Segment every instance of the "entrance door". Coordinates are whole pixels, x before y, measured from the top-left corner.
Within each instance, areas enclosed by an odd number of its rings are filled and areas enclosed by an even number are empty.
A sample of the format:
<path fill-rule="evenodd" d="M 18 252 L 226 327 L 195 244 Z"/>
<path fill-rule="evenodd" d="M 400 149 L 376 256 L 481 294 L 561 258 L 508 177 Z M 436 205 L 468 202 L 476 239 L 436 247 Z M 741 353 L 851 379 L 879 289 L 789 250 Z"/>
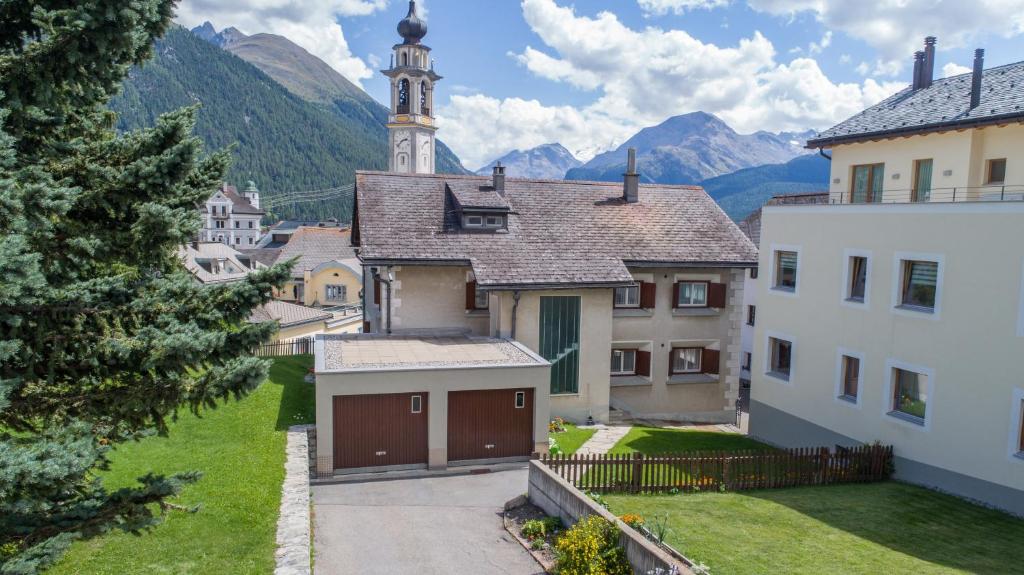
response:
<path fill-rule="evenodd" d="M 540 356 L 552 363 L 550 379 L 550 394 L 565 394 L 578 393 L 580 338 L 580 320 L 581 298 L 577 296 L 541 296 L 540 301 Z"/>
<path fill-rule="evenodd" d="M 428 395 L 424 393 L 389 394 L 334 396 L 333 401 L 333 416 L 334 436 L 333 453 L 335 469 L 370 468 L 390 466 L 428 464 Z"/>
<path fill-rule="evenodd" d="M 458 461 L 529 456 L 533 450 L 533 423 L 534 404 L 533 389 L 503 389 L 495 390 L 454 391 L 448 393 L 448 431 L 447 448 L 449 461 Z"/>

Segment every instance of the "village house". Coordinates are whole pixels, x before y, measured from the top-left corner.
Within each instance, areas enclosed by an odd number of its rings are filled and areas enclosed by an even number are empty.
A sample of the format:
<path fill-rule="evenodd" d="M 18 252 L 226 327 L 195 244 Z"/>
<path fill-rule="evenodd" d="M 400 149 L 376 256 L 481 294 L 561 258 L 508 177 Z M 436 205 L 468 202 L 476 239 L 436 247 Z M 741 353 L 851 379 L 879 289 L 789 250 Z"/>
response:
<path fill-rule="evenodd" d="M 928 38 L 925 51 L 917 53 L 912 86 L 809 140 L 808 147 L 831 151 L 830 203 L 823 205 L 770 205 L 763 208 L 750 421 L 750 434 L 782 446 L 851 445 L 876 442 L 894 445 L 896 478 L 948 491 L 1022 514 L 1024 510 L 1024 388 L 1017 359 L 1024 346 L 1024 252 L 1019 241 L 1024 222 L 1024 62 L 984 70 L 982 50 L 977 50 L 973 72 L 933 81 L 935 38 Z"/>
<path fill-rule="evenodd" d="M 260 207 L 259 191 L 251 180 L 244 191 L 240 195 L 235 187 L 224 183 L 207 201 L 202 211 L 203 224 L 200 234 L 200 241 L 224 243 L 238 249 L 255 248 L 260 238 L 261 220 L 265 212 Z"/>

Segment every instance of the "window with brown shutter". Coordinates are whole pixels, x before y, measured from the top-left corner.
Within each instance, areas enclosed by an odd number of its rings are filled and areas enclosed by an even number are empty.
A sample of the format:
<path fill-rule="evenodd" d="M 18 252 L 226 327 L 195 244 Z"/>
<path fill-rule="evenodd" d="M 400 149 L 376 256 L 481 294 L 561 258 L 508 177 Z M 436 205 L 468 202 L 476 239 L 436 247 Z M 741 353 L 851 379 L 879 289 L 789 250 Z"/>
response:
<path fill-rule="evenodd" d="M 645 376 L 649 377 L 651 374 L 651 353 L 647 351 L 637 350 L 636 355 L 636 375 Z"/>
<path fill-rule="evenodd" d="M 656 308 L 656 284 L 648 282 L 640 282 L 640 308 L 649 310 Z"/>
<path fill-rule="evenodd" d="M 378 306 L 382 304 L 382 283 L 379 278 L 375 277 L 374 280 L 373 292 L 374 294 L 374 303 L 378 305 Z"/>
<path fill-rule="evenodd" d="M 669 375 L 701 373 L 702 369 L 701 364 L 704 356 L 702 348 L 673 348 L 670 352 L 669 371 Z"/>
<path fill-rule="evenodd" d="M 476 310 L 476 281 L 471 281 L 466 283 L 466 291 L 465 310 Z"/>
<path fill-rule="evenodd" d="M 726 284 L 715 283 L 711 283 L 708 287 L 707 307 L 722 309 L 726 307 L 727 293 L 727 288 Z"/>
<path fill-rule="evenodd" d="M 720 354 L 719 350 L 715 350 L 704 348 L 701 352 L 701 373 L 708 374 L 718 375 L 720 370 Z"/>

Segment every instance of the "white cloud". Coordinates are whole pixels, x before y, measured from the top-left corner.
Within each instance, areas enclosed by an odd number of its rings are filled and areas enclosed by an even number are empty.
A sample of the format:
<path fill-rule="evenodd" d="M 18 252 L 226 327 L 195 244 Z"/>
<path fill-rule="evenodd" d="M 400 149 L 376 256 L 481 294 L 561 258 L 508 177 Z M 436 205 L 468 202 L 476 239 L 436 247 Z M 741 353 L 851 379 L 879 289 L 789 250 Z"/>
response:
<path fill-rule="evenodd" d="M 833 32 L 830 30 L 825 32 L 823 36 L 819 42 L 811 42 L 808 48 L 808 54 L 820 54 L 823 50 L 831 45 Z"/>
<path fill-rule="evenodd" d="M 711 9 L 728 6 L 730 0 L 638 0 L 638 3 L 644 12 L 649 15 L 664 15 L 670 12 L 677 14 L 682 14 L 688 10 L 701 9 Z"/>
<path fill-rule="evenodd" d="M 850 55 L 845 53 L 839 56 L 839 63 L 842 64 L 848 64 L 850 63 L 852 59 Z"/>
<path fill-rule="evenodd" d="M 218 28 L 233 26 L 247 34 L 266 32 L 284 36 L 323 60 L 351 81 L 357 83 L 372 76 L 373 72 L 366 62 L 351 53 L 341 26 L 336 19 L 340 17 L 364 16 L 387 7 L 389 0 L 183 0 L 178 7 L 176 22 L 190 28 L 209 20 Z"/>
<path fill-rule="evenodd" d="M 1024 33 L 1024 0 L 874 0 L 869 7 L 863 2 L 844 0 L 747 0 L 749 5 L 756 10 L 778 15 L 792 15 L 810 11 L 827 29 L 840 31 L 851 37 L 858 38 L 879 51 L 880 58 L 876 68 L 890 74 L 897 73 L 912 64 L 914 51 L 921 49 L 924 36 L 937 36 L 939 49 L 965 46 L 984 34 L 993 34 L 1009 37 Z"/>
<path fill-rule="evenodd" d="M 699 110 L 716 114 L 740 132 L 822 129 L 847 118 L 903 86 L 873 81 L 838 84 L 830 82 L 812 58 L 796 58 L 787 64 L 776 61 L 776 52 L 771 42 L 758 32 L 732 46 L 722 47 L 700 41 L 681 30 L 664 30 L 650 26 L 638 31 L 625 26 L 615 15 L 605 11 L 594 17 L 578 16 L 572 7 L 560 7 L 555 0 L 522 0 L 525 21 L 544 43 L 542 50 L 531 46 L 513 57 L 537 76 L 595 93 L 595 101 L 586 107 L 547 106 L 538 101 L 513 98 L 500 100 L 483 96 L 455 97 L 439 110 L 443 137 L 470 166 L 480 165 L 513 148 L 526 148 L 557 140 L 584 159 L 621 143 L 641 128 L 659 123 L 671 116 Z M 830 43 L 830 36 L 817 44 Z"/>
<path fill-rule="evenodd" d="M 972 72 L 972 68 L 960 65 L 950 61 L 941 68 L 943 78 L 959 75 Z"/>

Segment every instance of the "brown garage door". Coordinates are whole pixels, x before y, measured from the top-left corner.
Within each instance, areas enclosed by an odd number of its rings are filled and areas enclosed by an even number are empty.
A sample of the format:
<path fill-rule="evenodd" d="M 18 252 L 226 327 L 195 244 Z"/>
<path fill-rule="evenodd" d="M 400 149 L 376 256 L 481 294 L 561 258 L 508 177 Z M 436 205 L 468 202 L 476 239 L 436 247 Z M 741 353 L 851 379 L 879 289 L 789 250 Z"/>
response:
<path fill-rule="evenodd" d="M 533 449 L 533 388 L 448 392 L 448 428 L 447 447 L 448 461 L 454 461 L 529 456 Z"/>
<path fill-rule="evenodd" d="M 428 460 L 428 395 L 424 393 L 335 396 L 333 402 L 334 443 L 333 452 L 335 469 L 341 469 L 403 465 L 426 464 Z"/>

